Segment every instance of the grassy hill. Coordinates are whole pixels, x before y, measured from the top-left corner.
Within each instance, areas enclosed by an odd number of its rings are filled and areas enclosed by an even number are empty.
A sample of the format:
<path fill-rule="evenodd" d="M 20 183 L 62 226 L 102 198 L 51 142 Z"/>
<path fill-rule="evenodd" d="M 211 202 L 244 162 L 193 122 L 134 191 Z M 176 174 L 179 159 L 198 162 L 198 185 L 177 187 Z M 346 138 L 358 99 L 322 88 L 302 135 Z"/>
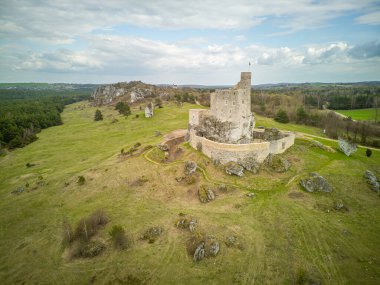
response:
<path fill-rule="evenodd" d="M 310 141 L 297 139 L 296 144 L 283 155 L 293 164 L 288 172 L 281 174 L 264 171 L 257 175 L 248 173 L 242 178 L 227 176 L 221 167 L 214 166 L 207 157 L 185 144 L 181 145 L 183 152 L 176 162 L 168 164 L 154 163 L 160 154 L 154 148 L 149 154 L 138 152 L 133 156 L 122 159 L 118 155 L 123 147 L 126 151 L 139 142 L 141 150 L 162 140 L 155 132 L 167 133 L 173 130 L 187 127 L 188 109 L 200 107 L 186 104 L 180 109 L 171 104 L 156 110 L 154 118 L 146 119 L 138 109 L 133 110 L 133 115 L 126 119 L 107 107 L 100 108 L 105 120 L 98 122 L 93 121 L 95 109 L 82 102 L 67 106 L 62 115 L 64 125 L 42 130 L 38 141 L 0 157 L 0 280 L 5 284 L 305 284 L 314 280 L 318 284 L 380 284 L 380 227 L 379 196 L 370 190 L 362 176 L 367 168 L 380 176 L 380 152 L 375 151 L 370 158 L 366 157 L 364 149 L 359 149 L 350 159 L 340 152 L 330 153 L 310 146 Z M 66 220 L 73 225 L 99 208 L 105 210 L 110 222 L 98 232 L 96 238 L 103 240 L 107 247 L 101 255 L 93 258 L 69 259 L 64 245 L 62 224 Z M 190 232 L 175 228 L 180 212 L 196 217 L 198 224 L 197 234 L 211 235 L 218 239 L 221 246 L 219 255 L 195 263 L 187 253 L 186 247 L 191 236 Z M 300 189 L 299 181 L 313 171 L 320 173 L 333 185 L 333 192 L 328 194 L 311 194 Z M 133 238 L 133 245 L 127 250 L 114 250 L 108 233 L 114 225 L 121 225 Z M 220 183 L 236 185 L 226 191 L 218 190 L 216 200 L 206 204 L 199 203 L 197 192 L 199 185 L 208 185 L 216 189 Z M 177 182 L 175 178 L 183 175 L 184 162 L 192 159 L 205 170 L 205 175 L 198 171 L 193 182 Z M 163 233 L 153 244 L 140 240 L 140 236 L 151 226 L 163 227 Z M 238 247 L 227 247 L 224 240 L 235 235 L 242 244 Z M 334 202 L 342 199 L 347 211 L 334 210 Z M 261 118 L 257 124 L 270 125 L 275 122 Z M 78 185 L 77 180 L 80 175 L 86 178 L 84 185 Z M 319 140 L 325 144 L 337 148 L 336 142 Z M 19 187 L 26 189 L 21 194 L 10 194 Z M 248 198 L 245 194 L 253 191 L 255 198 Z M 310 134 L 318 134 L 318 130 L 311 129 Z"/>
<path fill-rule="evenodd" d="M 336 112 L 340 113 L 355 120 L 359 120 L 374 121 L 376 116 L 375 114 L 376 112 L 375 108 L 370 108 L 369 109 L 365 109 L 345 110 L 337 110 Z M 380 117 L 380 110 L 378 116 Z"/>

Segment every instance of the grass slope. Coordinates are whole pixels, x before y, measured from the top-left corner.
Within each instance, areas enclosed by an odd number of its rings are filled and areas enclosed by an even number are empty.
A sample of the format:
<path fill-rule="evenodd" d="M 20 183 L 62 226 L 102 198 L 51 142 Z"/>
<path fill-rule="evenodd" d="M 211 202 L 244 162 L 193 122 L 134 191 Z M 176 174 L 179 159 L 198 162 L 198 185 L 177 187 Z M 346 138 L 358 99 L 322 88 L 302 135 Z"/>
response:
<path fill-rule="evenodd" d="M 309 141 L 297 139 L 295 145 L 284 154 L 293 164 L 287 173 L 279 174 L 263 171 L 258 175 L 247 174 L 244 178 L 228 177 L 221 168 L 213 166 L 205 156 L 184 144 L 182 160 L 195 160 L 213 180 L 239 185 L 243 188 L 219 193 L 215 201 L 204 205 L 199 202 L 196 194 L 197 186 L 210 183 L 198 172 L 195 184 L 178 183 L 174 178 L 183 175 L 183 162 L 166 165 L 153 163 L 140 155 L 122 160 L 116 156 L 122 147 L 127 150 L 138 141 L 144 146 L 157 143 L 163 138 L 153 135 L 156 130 L 164 133 L 187 126 L 188 110 L 197 106 L 185 104 L 182 109 L 172 105 L 156 110 L 153 119 L 144 119 L 141 110 L 139 118 L 123 118 L 107 107 L 101 108 L 105 121 L 93 122 L 95 108 L 79 103 L 68 106 L 63 113 L 64 125 L 46 129 L 39 134 L 39 140 L 0 159 L 0 278 L 3 284 L 126 284 L 130 282 L 150 284 L 294 284 L 305 279 L 319 280 L 325 284 L 380 284 L 380 250 L 379 197 L 369 189 L 363 177 L 364 170 L 369 169 L 380 175 L 380 152 L 374 152 L 372 158 L 367 158 L 361 148 L 349 159 L 340 152 L 330 153 L 311 147 Z M 62 222 L 67 218 L 72 224 L 99 208 L 105 209 L 111 221 L 99 234 L 108 244 L 107 250 L 99 257 L 67 261 L 62 243 Z M 214 235 L 222 243 L 219 256 L 194 263 L 186 252 L 186 244 L 189 234 L 175 228 L 174 224 L 180 212 L 195 216 L 199 222 L 199 229 L 209 235 Z M 297 183 L 311 171 L 317 171 L 329 180 L 335 190 L 329 194 L 311 194 L 302 191 Z M 120 224 L 136 239 L 131 250 L 115 251 L 110 244 L 108 232 L 112 226 Z M 137 239 L 147 228 L 158 225 L 164 228 L 164 234 L 152 245 Z M 226 247 L 223 240 L 232 235 L 238 236 L 243 242 L 244 250 Z M 14 195 L 9 192 L 27 183 L 37 189 Z M 338 212 L 333 209 L 333 202 L 339 199 L 349 208 L 349 212 Z M 83 187 L 76 184 L 78 174 L 87 178 Z M 142 185 L 132 183 L 144 175 L 148 181 Z M 255 193 L 255 199 L 246 198 L 247 187 Z M 29 169 L 25 165 L 29 162 L 37 165 Z M 336 148 L 336 142 L 325 142 Z M 118 122 L 112 123 L 114 117 Z"/>
<path fill-rule="evenodd" d="M 345 110 L 336 110 L 336 112 L 337 112 L 344 115 L 348 117 L 350 117 L 354 120 L 361 120 L 370 121 L 374 121 L 376 116 L 376 111 L 374 108 L 368 108 L 370 109 L 365 109 Z M 379 111 L 378 117 L 380 117 L 380 113 Z"/>
<path fill-rule="evenodd" d="M 323 133 L 322 129 L 315 127 L 291 123 L 283 123 L 277 122 L 273 119 L 255 114 L 256 127 L 261 126 L 268 127 L 272 127 L 285 130 L 296 132 L 300 132 L 312 135 L 319 136 L 325 136 Z"/>

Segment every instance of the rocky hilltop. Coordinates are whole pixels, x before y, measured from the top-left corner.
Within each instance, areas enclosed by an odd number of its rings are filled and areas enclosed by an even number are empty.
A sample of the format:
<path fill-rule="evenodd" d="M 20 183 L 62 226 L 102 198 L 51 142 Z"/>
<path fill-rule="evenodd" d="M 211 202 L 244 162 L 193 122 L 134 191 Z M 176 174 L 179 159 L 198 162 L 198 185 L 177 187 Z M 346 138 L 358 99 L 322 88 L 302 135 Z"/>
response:
<path fill-rule="evenodd" d="M 140 81 L 132 81 L 128 83 L 123 82 L 107 85 L 98 86 L 94 91 L 91 96 L 95 105 L 98 106 L 112 104 L 121 101 L 129 103 L 134 103 L 146 99 L 160 97 L 160 98 L 167 97 L 175 93 L 176 89 L 172 87 L 161 87 L 144 83 Z"/>

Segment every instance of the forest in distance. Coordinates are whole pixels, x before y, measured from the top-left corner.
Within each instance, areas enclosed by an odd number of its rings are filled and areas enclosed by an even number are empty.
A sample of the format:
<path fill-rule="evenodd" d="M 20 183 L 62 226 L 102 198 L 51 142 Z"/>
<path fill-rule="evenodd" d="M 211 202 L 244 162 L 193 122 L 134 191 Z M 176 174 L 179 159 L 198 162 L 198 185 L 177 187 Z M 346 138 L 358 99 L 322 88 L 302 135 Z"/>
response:
<path fill-rule="evenodd" d="M 63 110 L 65 105 L 88 99 L 90 94 L 90 90 L 69 90 L 61 91 L 46 89 L 42 90 L 22 89 L 0 89 L 0 148 L 5 147 L 12 149 L 24 146 L 36 140 L 37 138 L 36 134 L 46 128 L 62 124 L 62 120 L 60 114 Z"/>

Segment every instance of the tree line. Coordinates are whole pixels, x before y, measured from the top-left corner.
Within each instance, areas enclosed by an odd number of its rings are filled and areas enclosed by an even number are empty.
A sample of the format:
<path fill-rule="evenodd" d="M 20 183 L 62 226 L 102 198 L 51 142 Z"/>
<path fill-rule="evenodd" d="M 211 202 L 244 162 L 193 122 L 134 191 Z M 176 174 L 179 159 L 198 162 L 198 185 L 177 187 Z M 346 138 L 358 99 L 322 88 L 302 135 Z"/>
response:
<path fill-rule="evenodd" d="M 311 105 L 306 105 L 301 96 L 295 95 L 288 95 L 262 92 L 258 93 L 253 92 L 251 95 L 252 110 L 257 114 L 274 118 L 277 122 L 286 123 L 290 122 L 298 124 L 302 124 L 321 128 L 328 137 L 333 138 L 344 137 L 354 142 L 377 147 L 380 147 L 380 125 L 373 122 L 365 121 L 355 121 L 350 118 L 344 118 L 331 111 L 325 110 L 321 110 Z"/>
<path fill-rule="evenodd" d="M 72 90 L 68 91 L 40 90 L 16 89 L 12 90 L 0 89 L 0 143 L 1 147 L 6 147 L 12 149 L 24 146 L 36 140 L 37 138 L 36 134 L 43 129 L 53 126 L 62 125 L 62 120 L 60 115 L 63 110 L 65 105 L 86 99 L 90 96 L 90 91 L 82 91 Z"/>
<path fill-rule="evenodd" d="M 295 84 L 265 87 L 256 86 L 252 91 L 255 96 L 259 96 L 260 94 L 296 96 L 305 105 L 320 109 L 324 107 L 335 110 L 344 109 L 353 109 L 372 108 L 380 104 L 377 99 L 380 97 L 380 84 L 370 83 L 330 84 L 316 84 Z"/>

